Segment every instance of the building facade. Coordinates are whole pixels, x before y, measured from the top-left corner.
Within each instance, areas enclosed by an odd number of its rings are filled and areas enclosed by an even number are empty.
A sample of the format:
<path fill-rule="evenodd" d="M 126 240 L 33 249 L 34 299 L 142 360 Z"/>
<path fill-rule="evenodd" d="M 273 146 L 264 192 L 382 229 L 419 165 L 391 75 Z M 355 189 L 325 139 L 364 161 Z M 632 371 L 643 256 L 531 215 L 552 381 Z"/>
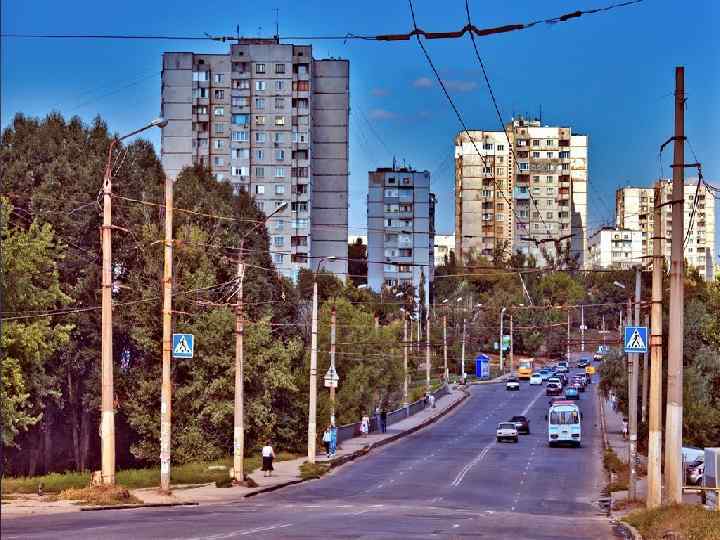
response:
<path fill-rule="evenodd" d="M 336 256 L 336 260 L 325 262 L 322 267 L 344 277 L 347 271 L 349 63 L 345 60 L 313 60 L 311 46 L 278 43 L 275 39 L 240 39 L 227 54 L 196 54 L 189 52 L 171 52 L 163 54 L 162 93 L 162 114 L 169 122 L 162 132 L 162 161 L 166 174 L 175 178 L 184 167 L 200 164 L 210 168 L 218 180 L 230 182 L 236 192 L 245 191 L 252 194 L 258 207 L 268 215 L 286 202 L 288 204 L 267 223 L 272 260 L 283 275 L 295 278 L 300 268 L 313 268 L 323 257 Z"/>
<path fill-rule="evenodd" d="M 454 255 L 455 251 L 455 235 L 436 235 L 434 241 L 434 266 L 436 267 L 444 265 L 450 260 L 451 255 Z"/>
<path fill-rule="evenodd" d="M 572 128 L 543 126 L 539 121 L 520 118 L 507 123 L 506 131 L 475 131 L 459 133 L 455 141 L 456 175 L 455 251 L 464 260 L 472 251 L 489 258 L 500 252 L 508 255 L 519 251 L 536 259 L 541 266 L 547 263 L 546 255 L 555 258 L 558 248 L 569 251 L 583 267 L 587 241 L 588 136 L 572 134 Z"/>
<path fill-rule="evenodd" d="M 430 191 L 430 172 L 393 167 L 382 168 L 369 172 L 367 211 L 368 269 L 368 286 L 376 292 L 381 292 L 383 288 L 394 288 L 409 284 L 413 286 L 418 300 L 421 282 L 424 281 L 425 301 L 429 306 L 431 285 L 434 274 L 434 218 L 435 196 Z"/>
<path fill-rule="evenodd" d="M 713 279 L 716 248 L 715 243 L 715 198 L 702 184 L 698 190 L 696 179 L 685 182 L 683 197 L 684 201 L 684 257 L 688 266 L 696 270 L 707 279 Z M 616 190 L 616 221 L 619 227 L 639 230 L 642 235 L 642 258 L 653 254 L 652 239 L 654 232 L 654 224 L 653 211 L 655 203 L 654 188 L 625 187 Z M 664 244 L 664 254 L 668 265 L 671 257 L 672 210 L 670 204 L 664 204 L 661 211 L 662 215 L 661 222 L 664 229 L 661 233 L 667 240 Z M 662 204 L 672 199 L 672 179 L 664 179 L 658 182 L 662 199 L 658 202 Z"/>
<path fill-rule="evenodd" d="M 614 227 L 603 227 L 590 236 L 588 240 L 588 248 L 587 267 L 593 269 L 629 269 L 642 264 L 642 233 L 638 230 L 623 229 Z"/>

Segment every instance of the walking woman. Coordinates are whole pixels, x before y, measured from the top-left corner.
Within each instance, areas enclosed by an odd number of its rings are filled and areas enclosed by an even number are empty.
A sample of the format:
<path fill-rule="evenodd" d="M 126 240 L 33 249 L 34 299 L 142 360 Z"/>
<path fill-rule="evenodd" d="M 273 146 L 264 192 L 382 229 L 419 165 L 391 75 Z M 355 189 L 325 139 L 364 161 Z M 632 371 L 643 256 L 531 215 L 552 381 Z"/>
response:
<path fill-rule="evenodd" d="M 273 466 L 273 459 L 275 458 L 275 454 L 270 441 L 268 441 L 266 445 L 262 449 L 262 471 L 264 472 L 264 476 L 268 477 L 272 476 Z"/>

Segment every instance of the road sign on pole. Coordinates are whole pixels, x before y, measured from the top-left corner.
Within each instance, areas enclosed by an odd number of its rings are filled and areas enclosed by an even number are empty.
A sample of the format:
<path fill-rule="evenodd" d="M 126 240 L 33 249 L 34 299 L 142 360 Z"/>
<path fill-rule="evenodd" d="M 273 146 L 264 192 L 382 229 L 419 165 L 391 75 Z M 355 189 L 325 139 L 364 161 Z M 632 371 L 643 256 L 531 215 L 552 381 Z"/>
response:
<path fill-rule="evenodd" d="M 633 326 L 626 326 L 624 329 L 624 351 L 627 353 L 648 353 L 648 337 L 647 327 Z"/>
<path fill-rule="evenodd" d="M 194 335 L 190 334 L 173 334 L 172 345 L 172 354 L 173 358 L 177 358 L 186 359 L 193 358 L 194 348 Z"/>
<path fill-rule="evenodd" d="M 334 367 L 330 367 L 326 373 L 324 379 L 324 386 L 331 388 L 337 388 L 339 381 L 339 377 Z"/>

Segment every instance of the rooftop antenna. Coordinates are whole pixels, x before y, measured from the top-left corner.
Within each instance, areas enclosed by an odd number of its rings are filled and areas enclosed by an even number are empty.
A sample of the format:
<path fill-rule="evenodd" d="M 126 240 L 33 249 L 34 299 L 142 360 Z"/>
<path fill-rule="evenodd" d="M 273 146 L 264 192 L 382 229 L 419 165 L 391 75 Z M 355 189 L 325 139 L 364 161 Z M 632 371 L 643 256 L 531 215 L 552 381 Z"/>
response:
<path fill-rule="evenodd" d="M 239 44 L 240 41 L 239 26 L 239 24 L 238 23 L 236 26 L 236 38 Z"/>
<path fill-rule="evenodd" d="M 393 171 L 397 170 L 396 169 L 396 158 L 393 154 Z"/>
<path fill-rule="evenodd" d="M 542 126 L 542 104 L 540 104 L 539 109 L 539 120 Z"/>
<path fill-rule="evenodd" d="M 275 30 L 276 28 L 275 36 L 276 42 L 279 43 L 279 8 L 274 8 L 275 14 Z"/>

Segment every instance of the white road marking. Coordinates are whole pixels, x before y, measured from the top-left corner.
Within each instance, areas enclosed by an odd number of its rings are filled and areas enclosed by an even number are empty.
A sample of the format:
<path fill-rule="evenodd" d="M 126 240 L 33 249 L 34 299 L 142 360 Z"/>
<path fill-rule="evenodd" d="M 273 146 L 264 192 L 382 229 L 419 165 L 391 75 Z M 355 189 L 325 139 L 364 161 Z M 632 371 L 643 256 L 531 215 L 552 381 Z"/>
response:
<path fill-rule="evenodd" d="M 261 527 L 250 529 L 230 531 L 231 532 L 217 534 L 209 536 L 191 538 L 186 540 L 221 540 L 234 537 L 235 536 L 244 536 L 258 533 L 292 526 L 292 523 L 285 523 L 283 524 L 276 524 L 264 527 Z"/>

